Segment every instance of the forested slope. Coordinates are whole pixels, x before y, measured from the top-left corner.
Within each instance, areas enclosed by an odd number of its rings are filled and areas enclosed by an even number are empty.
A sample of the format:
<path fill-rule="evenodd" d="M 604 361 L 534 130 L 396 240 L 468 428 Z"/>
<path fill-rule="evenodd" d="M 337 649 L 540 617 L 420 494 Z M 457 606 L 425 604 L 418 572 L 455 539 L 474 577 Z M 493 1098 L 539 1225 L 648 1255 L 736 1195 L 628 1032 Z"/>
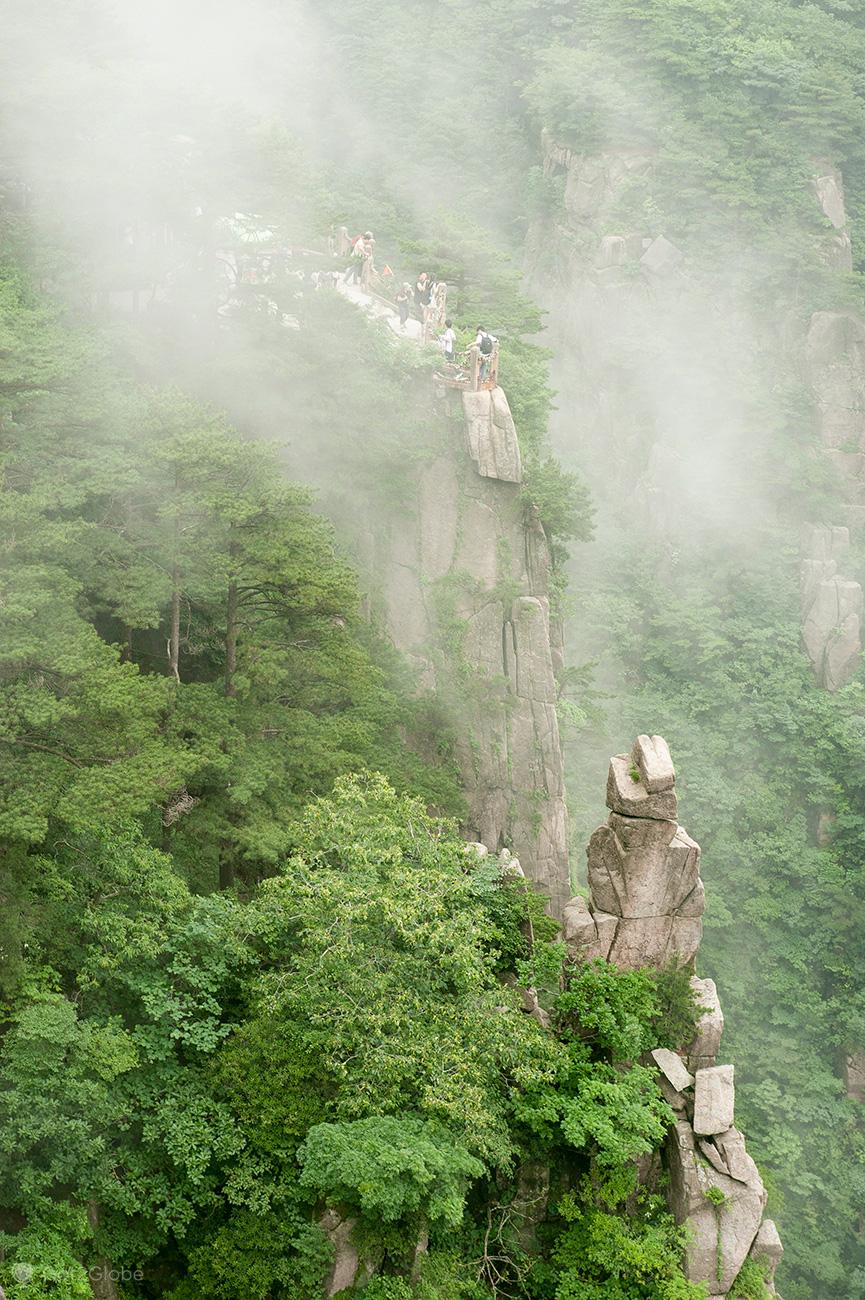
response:
<path fill-rule="evenodd" d="M 174 390 L 143 389 L 121 365 L 122 348 L 46 298 L 28 281 L 28 223 L 8 222 L 4 264 L 3 877 L 4 1022 L 2 1039 L 3 1285 L 8 1296 L 320 1297 L 332 1272 L 335 1244 L 326 1210 L 353 1228 L 370 1297 L 604 1294 L 614 1276 L 634 1294 L 697 1300 L 678 1263 L 683 1238 L 657 1196 L 636 1195 L 635 1161 L 658 1147 L 672 1114 L 641 1054 L 693 1034 L 694 1013 L 680 975 L 585 968 L 559 993 L 562 952 L 542 905 L 507 864 L 467 848 L 442 810 L 460 803 L 447 765 L 420 761 L 396 736 L 431 725 L 395 660 L 358 616 L 356 583 L 302 489 L 287 485 L 268 446 L 239 436 L 221 416 Z M 539 1211 L 527 1184 L 544 1167 L 552 1212 L 540 1240 L 532 1235 Z M 528 1015 L 516 982 L 537 987 L 556 1015 Z M 310 317 L 303 328 L 328 351 L 334 338 Z"/>

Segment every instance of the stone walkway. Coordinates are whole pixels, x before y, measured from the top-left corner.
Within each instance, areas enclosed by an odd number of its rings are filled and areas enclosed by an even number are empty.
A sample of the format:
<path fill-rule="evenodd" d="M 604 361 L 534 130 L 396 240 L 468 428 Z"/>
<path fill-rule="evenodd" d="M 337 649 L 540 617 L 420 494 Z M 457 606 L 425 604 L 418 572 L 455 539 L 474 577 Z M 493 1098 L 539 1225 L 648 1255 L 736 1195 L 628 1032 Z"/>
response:
<path fill-rule="evenodd" d="M 366 312 L 371 318 L 384 321 L 397 336 L 408 339 L 419 344 L 423 344 L 423 331 L 421 322 L 410 316 L 404 329 L 400 325 L 398 312 L 387 307 L 383 301 L 359 288 L 355 283 L 347 284 L 344 280 L 340 280 L 337 285 L 338 292 Z"/>

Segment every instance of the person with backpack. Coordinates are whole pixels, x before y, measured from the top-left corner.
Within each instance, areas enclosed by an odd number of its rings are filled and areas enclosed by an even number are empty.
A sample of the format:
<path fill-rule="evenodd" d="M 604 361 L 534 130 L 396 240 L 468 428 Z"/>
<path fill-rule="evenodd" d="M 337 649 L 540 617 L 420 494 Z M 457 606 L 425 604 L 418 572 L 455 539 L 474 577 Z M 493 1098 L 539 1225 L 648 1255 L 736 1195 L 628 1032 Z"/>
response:
<path fill-rule="evenodd" d="M 479 379 L 481 383 L 485 383 L 488 377 L 496 339 L 481 326 L 478 326 L 475 342 L 480 356 L 480 370 Z"/>

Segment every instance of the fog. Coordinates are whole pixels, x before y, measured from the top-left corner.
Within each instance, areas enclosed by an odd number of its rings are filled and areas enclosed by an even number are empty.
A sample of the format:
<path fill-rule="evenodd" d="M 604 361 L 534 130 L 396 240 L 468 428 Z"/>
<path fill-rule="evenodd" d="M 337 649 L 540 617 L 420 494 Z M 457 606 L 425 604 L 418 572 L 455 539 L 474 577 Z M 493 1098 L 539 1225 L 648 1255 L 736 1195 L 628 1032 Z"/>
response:
<path fill-rule="evenodd" d="M 778 522 L 779 500 L 766 481 L 778 411 L 766 358 L 778 339 L 751 306 L 781 269 L 749 247 L 732 220 L 709 205 L 684 254 L 658 273 L 640 268 L 641 248 L 621 266 L 570 260 L 569 240 L 595 242 L 620 233 L 647 245 L 658 233 L 657 214 L 621 216 L 625 184 L 602 185 L 582 206 L 566 199 L 552 216 L 535 216 L 529 192 L 512 185 L 530 161 L 537 173 L 544 158 L 540 132 L 519 134 L 503 115 L 513 92 L 505 65 L 473 92 L 479 116 L 457 117 L 447 105 L 478 60 L 473 50 L 457 52 L 434 40 L 422 49 L 402 46 L 391 15 L 374 30 L 348 34 L 330 20 L 327 4 L 163 1 L 142 5 L 105 1 L 31 11 L 7 4 L 0 176 L 28 183 L 30 216 L 70 257 L 51 269 L 49 283 L 78 305 L 107 304 L 121 325 L 132 304 L 138 318 L 161 306 L 160 329 L 174 341 L 161 351 L 129 345 L 150 381 L 189 382 L 251 432 L 283 441 L 288 471 L 326 488 L 329 466 L 316 448 L 291 431 L 292 413 L 284 382 L 263 365 L 256 338 L 238 324 L 229 341 L 215 333 L 217 304 L 228 292 L 226 285 L 190 288 L 189 278 L 219 223 L 240 211 L 289 242 L 322 248 L 329 218 L 360 228 L 374 224 L 386 259 L 400 233 L 435 232 L 440 212 L 451 209 L 489 229 L 493 243 L 526 267 L 527 285 L 549 312 L 541 341 L 551 348 L 556 405 L 550 433 L 558 456 L 587 479 L 597 508 L 596 541 L 571 557 L 571 582 L 578 601 L 632 549 L 643 550 L 672 591 L 703 552 L 710 584 L 716 555 L 748 565 Z M 630 120 L 638 135 L 667 112 L 658 87 L 631 87 L 625 116 L 615 86 L 596 88 L 592 110 L 622 151 Z M 605 639 L 578 615 L 567 636 L 574 660 L 600 659 L 600 678 L 613 690 L 618 667 Z M 355 40 L 368 57 L 368 83 L 346 64 Z M 231 351 L 232 375 L 214 359 Z M 421 138 L 416 126 L 427 121 L 436 129 Z M 129 285 L 150 279 L 140 297 Z M 501 82 L 501 100 L 484 99 Z"/>

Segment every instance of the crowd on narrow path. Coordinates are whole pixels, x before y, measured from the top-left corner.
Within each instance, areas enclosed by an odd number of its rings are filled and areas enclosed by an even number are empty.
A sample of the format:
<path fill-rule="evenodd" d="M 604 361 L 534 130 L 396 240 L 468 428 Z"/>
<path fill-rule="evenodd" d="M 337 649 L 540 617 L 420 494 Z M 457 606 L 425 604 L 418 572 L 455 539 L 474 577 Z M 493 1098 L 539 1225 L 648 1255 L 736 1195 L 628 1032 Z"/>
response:
<path fill-rule="evenodd" d="M 332 227 L 328 239 L 328 250 L 333 259 L 348 261 L 344 270 L 320 274 L 315 284 L 330 282 L 339 292 L 365 309 L 371 316 L 385 321 L 395 333 L 421 344 L 436 343 L 442 354 L 444 366 L 442 378 L 456 387 L 493 387 L 497 381 L 499 341 L 481 325 L 477 327 L 473 343 L 460 355 L 454 322 L 447 314 L 448 285 L 424 271 L 419 273 L 414 284 L 404 280 L 393 294 L 394 272 L 386 263 L 379 272 L 375 263 L 375 238 L 370 230 L 351 238 L 346 227 L 336 229 Z"/>

